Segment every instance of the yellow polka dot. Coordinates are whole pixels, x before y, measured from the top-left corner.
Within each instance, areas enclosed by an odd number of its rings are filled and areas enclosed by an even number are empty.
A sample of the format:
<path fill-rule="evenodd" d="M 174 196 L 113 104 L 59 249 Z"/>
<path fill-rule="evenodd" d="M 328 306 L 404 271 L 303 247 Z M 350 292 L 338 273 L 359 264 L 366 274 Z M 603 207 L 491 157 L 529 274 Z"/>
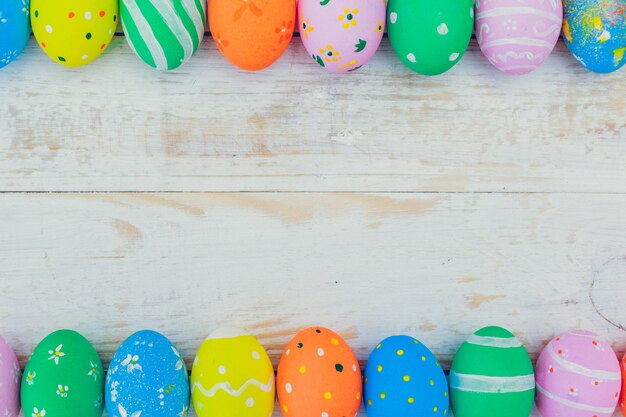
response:
<path fill-rule="evenodd" d="M 447 391 L 444 391 L 444 397 L 447 397 L 448 395 Z"/>
<path fill-rule="evenodd" d="M 306 373 L 306 368 L 304 365 L 299 368 L 299 372 L 302 374 Z"/>
<path fill-rule="evenodd" d="M 438 368 L 440 366 L 439 362 L 437 362 L 435 363 Z"/>
<path fill-rule="evenodd" d="M 408 399 L 408 403 L 413 404 L 415 400 L 413 400 L 415 399 L 411 397 L 409 398 Z"/>
<path fill-rule="evenodd" d="M 325 392 L 324 394 L 324 398 L 328 400 L 332 398 L 332 394 L 329 392 Z"/>
<path fill-rule="evenodd" d="M 422 356 L 421 359 L 422 361 L 426 361 L 426 357 L 424 356 Z"/>
<path fill-rule="evenodd" d="M 332 338 L 331 340 L 331 344 L 336 345 L 340 344 L 339 343 L 339 342 L 336 338 Z"/>
<path fill-rule="evenodd" d="M 433 409 L 433 413 L 434 411 L 436 413 L 438 410 L 437 406 L 436 408 L 435 406 Z"/>
<path fill-rule="evenodd" d="M 434 382 L 435 381 L 431 380 L 429 382 L 431 386 L 434 386 Z"/>
<path fill-rule="evenodd" d="M 410 376 L 406 375 L 403 377 L 403 379 L 405 382 L 409 382 L 410 380 Z"/>
<path fill-rule="evenodd" d="M 369 379 L 366 377 L 365 379 L 365 383 L 368 384 L 369 383 Z"/>
<path fill-rule="evenodd" d="M 287 405 L 283 405 L 283 410 L 286 414 L 288 412 L 288 408 Z"/>
<path fill-rule="evenodd" d="M 380 398 L 383 399 L 387 398 L 386 397 L 386 395 L 384 392 L 380 394 Z"/>
<path fill-rule="evenodd" d="M 382 345 L 382 343 L 379 343 L 376 347 L 376 349 L 380 349 L 380 348 Z"/>
<path fill-rule="evenodd" d="M 361 399 L 361 394 L 362 393 L 358 392 L 356 394 L 356 399 L 359 400 Z"/>
<path fill-rule="evenodd" d="M 404 355 L 404 351 L 403 350 L 399 350 L 396 352 L 398 356 L 400 356 Z"/>
<path fill-rule="evenodd" d="M 383 368 L 382 365 L 378 365 L 377 370 L 378 372 L 382 372 Z"/>
<path fill-rule="evenodd" d="M 419 345 L 419 342 L 417 340 L 413 340 L 414 344 Z"/>
<path fill-rule="evenodd" d="M 447 415 L 447 409 L 444 409 L 444 415 Z"/>
<path fill-rule="evenodd" d="M 372 400 L 370 400 L 372 399 L 368 400 L 368 405 L 371 406 L 372 406 Z"/>

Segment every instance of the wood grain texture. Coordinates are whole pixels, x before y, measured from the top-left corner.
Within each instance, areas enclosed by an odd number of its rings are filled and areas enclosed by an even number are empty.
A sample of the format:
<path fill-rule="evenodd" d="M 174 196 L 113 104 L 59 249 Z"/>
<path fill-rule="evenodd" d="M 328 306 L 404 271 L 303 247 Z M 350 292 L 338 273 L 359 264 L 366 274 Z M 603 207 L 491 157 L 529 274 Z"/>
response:
<path fill-rule="evenodd" d="M 507 77 L 491 67 L 473 42 L 461 63 L 446 75 L 432 78 L 420 77 L 406 69 L 395 56 L 386 38 L 372 63 L 350 76 L 328 76 L 309 58 L 297 37 L 280 61 L 262 73 L 245 73 L 230 66 L 206 36 L 198 54 L 179 71 L 163 75 L 144 65 L 129 49 L 123 36 L 117 36 L 102 58 L 87 67 L 71 70 L 52 63 L 32 41 L 20 60 L 0 71 L 1 96 L 0 105 L 0 190 L 19 191 L 356 191 L 581 192 L 626 192 L 626 142 L 624 138 L 626 115 L 624 71 L 602 76 L 589 73 L 576 63 L 562 43 L 539 71 L 523 78 Z"/>
<path fill-rule="evenodd" d="M 528 347 L 533 358 L 554 334 L 580 325 L 600 332 L 621 355 L 626 348 L 626 333 L 619 327 L 626 319 L 621 300 L 625 297 L 626 216 L 614 216 L 626 210 L 626 195 L 580 194 L 431 194 L 235 193 L 121 194 L 4 194 L 0 195 L 0 327 L 24 364 L 31 350 L 50 330 L 73 327 L 91 340 L 106 364 L 117 346 L 134 331 L 151 327 L 169 336 L 190 363 L 203 338 L 217 327 L 227 324 L 248 327 L 268 349 L 275 365 L 287 341 L 304 325 L 326 325 L 340 332 L 350 342 L 363 365 L 374 344 L 391 334 L 408 333 L 427 343 L 447 367 L 461 341 L 482 325 L 499 324 L 512 329 Z"/>

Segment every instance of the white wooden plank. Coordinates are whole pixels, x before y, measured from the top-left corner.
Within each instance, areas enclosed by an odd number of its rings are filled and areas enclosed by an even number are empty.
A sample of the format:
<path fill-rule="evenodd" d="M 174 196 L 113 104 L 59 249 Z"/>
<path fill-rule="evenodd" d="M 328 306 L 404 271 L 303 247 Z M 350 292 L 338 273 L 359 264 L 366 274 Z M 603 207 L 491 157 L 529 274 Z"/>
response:
<path fill-rule="evenodd" d="M 626 195 L 532 194 L 311 194 L 307 193 L 249 194 L 181 194 L 4 194 L 0 196 L 0 327 L 23 361 L 38 341 L 50 331 L 62 327 L 77 328 L 94 342 L 106 363 L 119 343 L 136 329 L 153 328 L 171 336 L 189 361 L 205 335 L 220 325 L 231 324 L 250 328 L 268 348 L 275 363 L 286 343 L 302 326 L 320 324 L 336 329 L 348 339 L 362 361 L 373 345 L 390 334 L 407 332 L 423 340 L 447 365 L 461 342 L 478 327 L 495 323 L 516 331 L 534 357 L 553 333 L 577 326 L 590 327 L 611 341 L 621 354 L 626 348 L 626 334 L 615 323 L 624 323 L 626 312 L 616 308 L 626 294 L 625 268 L 615 270 L 614 262 L 625 264 L 626 216 L 614 215 L 626 211 Z M 610 286 L 613 296 L 590 291 L 593 282 L 597 291 Z"/>
<path fill-rule="evenodd" d="M 103 57 L 84 69 L 66 69 L 50 61 L 32 41 L 20 60 L 0 71 L 0 190 L 83 191 L 393 191 L 626 192 L 626 142 L 623 135 L 626 119 L 624 71 L 602 76 L 589 73 L 576 63 L 562 43 L 539 71 L 523 78 L 508 77 L 491 68 L 473 42 L 461 64 L 443 77 L 427 78 L 412 74 L 396 59 L 386 39 L 373 61 L 359 72 L 346 76 L 328 76 L 309 58 L 297 38 L 276 65 L 261 73 L 246 73 L 230 67 L 207 36 L 198 54 L 178 72 L 163 75 L 140 63 L 119 35 Z"/>

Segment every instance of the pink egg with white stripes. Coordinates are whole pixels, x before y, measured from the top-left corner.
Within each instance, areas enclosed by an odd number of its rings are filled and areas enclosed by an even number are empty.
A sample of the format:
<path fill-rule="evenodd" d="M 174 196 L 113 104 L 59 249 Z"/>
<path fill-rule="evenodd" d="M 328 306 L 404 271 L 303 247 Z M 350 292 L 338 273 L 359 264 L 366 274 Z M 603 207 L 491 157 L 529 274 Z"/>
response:
<path fill-rule="evenodd" d="M 21 370 L 16 356 L 11 348 L 1 336 L 0 338 L 0 416 L 4 416 L 17 417 L 20 410 L 20 398 Z"/>
<path fill-rule="evenodd" d="M 358 70 L 370 60 L 378 49 L 384 33 L 386 20 L 386 8 L 387 0 L 298 0 L 298 17 L 300 37 L 306 50 L 313 60 L 327 71 L 333 73 L 345 73 Z"/>
<path fill-rule="evenodd" d="M 609 344 L 592 332 L 584 330 L 574 330 L 556 337 L 543 349 L 536 366 L 536 406 L 542 417 L 612 417 L 620 397 L 621 384 L 620 365 L 615 353 Z"/>
<path fill-rule="evenodd" d="M 476 18 L 475 23 L 478 42 L 483 53 L 494 66 L 503 72 L 512 75 L 521 75 L 529 73 L 541 65 L 551 53 L 559 39 L 562 23 L 563 9 L 561 0 L 477 0 L 475 10 Z"/>

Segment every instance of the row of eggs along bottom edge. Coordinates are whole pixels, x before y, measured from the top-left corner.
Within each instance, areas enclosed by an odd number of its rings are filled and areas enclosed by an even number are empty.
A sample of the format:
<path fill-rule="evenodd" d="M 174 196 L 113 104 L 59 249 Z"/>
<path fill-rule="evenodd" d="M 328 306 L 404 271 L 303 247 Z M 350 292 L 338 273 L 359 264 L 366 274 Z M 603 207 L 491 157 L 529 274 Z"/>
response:
<path fill-rule="evenodd" d="M 446 72 L 462 59 L 474 30 L 480 47 L 488 61 L 501 71 L 514 75 L 527 74 L 543 63 L 551 53 L 561 34 L 574 57 L 587 69 L 600 73 L 613 72 L 626 64 L 626 3 L 622 0 L 525 0 L 521 8 L 519 0 L 461 0 L 436 2 L 425 0 L 299 0 L 244 0 L 181 0 L 175 1 L 149 0 L 6 0 L 0 3 L 0 68 L 10 63 L 23 51 L 32 29 L 39 46 L 55 62 L 69 67 L 83 66 L 98 58 L 109 45 L 120 20 L 130 47 L 142 61 L 156 69 L 164 71 L 177 69 L 192 57 L 201 43 L 208 22 L 219 50 L 233 65 L 246 70 L 255 71 L 269 67 L 285 52 L 296 28 L 311 59 L 330 73 L 346 73 L 358 70 L 369 61 L 378 49 L 385 30 L 398 57 L 411 70 L 424 75 L 437 75 Z"/>
<path fill-rule="evenodd" d="M 97 352 L 86 338 L 73 330 L 59 330 L 45 337 L 34 350 L 22 375 L 15 353 L 8 344 L 0 337 L 0 417 L 17 417 L 22 407 L 26 417 L 101 417 L 105 406 L 110 417 L 185 417 L 192 401 L 198 417 L 267 417 L 272 415 L 277 394 L 279 408 L 285 417 L 353 417 L 363 403 L 368 417 L 425 416 L 446 416 L 451 407 L 456 417 L 529 417 L 534 402 L 542 417 L 611 417 L 618 404 L 626 416 L 626 407 L 619 395 L 626 380 L 626 356 L 621 365 L 610 344 L 591 331 L 573 330 L 553 338 L 542 351 L 534 369 L 526 349 L 512 333 L 500 327 L 491 326 L 478 330 L 465 341 L 454 356 L 448 379 L 434 354 L 418 340 L 408 336 L 391 336 L 377 345 L 369 357 L 363 375 L 353 351 L 340 335 L 324 327 L 307 328 L 296 335 L 284 349 L 276 374 L 264 348 L 254 336 L 238 328 L 223 328 L 212 333 L 201 345 L 195 357 L 190 377 L 183 359 L 173 343 L 162 334 L 149 330 L 137 332 L 123 342 L 113 356 L 106 376 Z"/>

